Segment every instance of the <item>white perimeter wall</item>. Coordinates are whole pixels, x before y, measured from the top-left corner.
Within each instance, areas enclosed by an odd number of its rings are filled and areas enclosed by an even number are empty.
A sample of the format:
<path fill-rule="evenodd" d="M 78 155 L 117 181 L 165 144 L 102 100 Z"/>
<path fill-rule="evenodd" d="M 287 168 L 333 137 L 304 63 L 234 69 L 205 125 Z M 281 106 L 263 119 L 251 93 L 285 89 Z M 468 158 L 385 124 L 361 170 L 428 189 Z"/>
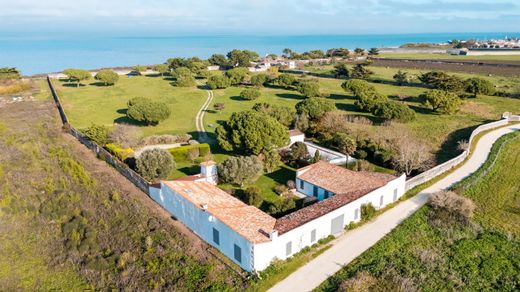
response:
<path fill-rule="evenodd" d="M 219 250 L 225 255 L 245 270 L 251 273 L 253 264 L 251 256 L 252 248 L 252 244 L 240 235 L 209 213 L 194 205 L 183 197 L 177 194 L 161 183 L 161 189 L 150 187 L 150 196 L 176 218 L 205 241 Z M 241 263 L 237 262 L 234 257 L 234 244 L 238 245 L 241 249 Z M 213 241 L 213 227 L 219 231 L 220 244 L 216 245 Z"/>
<path fill-rule="evenodd" d="M 331 221 L 339 216 L 344 215 L 343 225 L 345 226 L 352 222 L 356 222 L 360 220 L 361 213 L 360 209 L 362 204 L 372 203 L 373 207 L 380 208 L 394 202 L 394 190 L 397 189 L 397 200 L 405 193 L 405 175 L 402 176 L 388 183 L 384 186 L 344 206 L 281 235 L 271 242 L 255 245 L 254 249 L 255 265 L 255 269 L 259 271 L 264 269 L 269 265 L 272 260 L 276 258 L 284 260 L 305 247 L 316 243 L 319 239 L 327 237 L 331 234 Z M 292 242 L 292 251 L 291 255 L 286 255 L 286 246 L 288 242 Z M 311 232 L 316 229 L 316 240 L 311 242 Z M 380 207 L 380 197 L 383 196 L 383 205 Z M 355 218 L 356 208 L 359 217 Z"/>

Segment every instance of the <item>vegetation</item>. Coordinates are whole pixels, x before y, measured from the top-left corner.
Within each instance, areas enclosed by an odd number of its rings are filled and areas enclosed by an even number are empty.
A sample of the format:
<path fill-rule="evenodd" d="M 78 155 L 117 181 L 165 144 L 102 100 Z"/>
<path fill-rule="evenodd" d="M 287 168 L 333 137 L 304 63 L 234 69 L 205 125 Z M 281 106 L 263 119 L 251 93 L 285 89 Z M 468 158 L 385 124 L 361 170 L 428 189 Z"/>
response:
<path fill-rule="evenodd" d="M 486 95 L 490 95 L 494 94 L 495 90 L 493 84 L 487 80 L 481 78 L 473 77 L 475 78 L 470 78 L 465 81 L 464 83 L 465 91 L 471 93 L 476 98 L 478 94 Z"/>
<path fill-rule="evenodd" d="M 393 77 L 397 85 L 401 86 L 409 83 L 410 79 L 409 81 L 408 73 L 404 71 L 398 70 L 396 74 Z"/>
<path fill-rule="evenodd" d="M 0 80 L 11 79 L 20 79 L 21 77 L 21 72 L 16 68 L 6 67 L 2 67 L 4 68 L 0 68 Z"/>
<path fill-rule="evenodd" d="M 167 119 L 170 115 L 170 110 L 165 103 L 155 102 L 147 98 L 138 97 L 132 99 L 128 101 L 128 107 L 127 114 L 128 118 L 132 119 L 139 122 L 142 122 L 148 125 L 155 125 L 162 121 Z"/>
<path fill-rule="evenodd" d="M 108 143 L 109 139 L 109 128 L 105 126 L 92 124 L 91 126 L 83 130 L 82 131 L 83 134 L 91 140 L 97 143 L 98 145 L 103 146 Z"/>
<path fill-rule="evenodd" d="M 153 70 L 157 72 L 162 76 L 166 75 L 165 74 L 170 72 L 170 69 L 168 65 L 166 64 L 157 64 L 152 67 Z"/>
<path fill-rule="evenodd" d="M 244 82 L 249 75 L 249 72 L 247 68 L 239 67 L 240 68 L 235 68 L 227 71 L 225 72 L 225 76 L 229 78 L 231 85 L 239 85 Z"/>
<path fill-rule="evenodd" d="M 247 88 L 243 90 L 242 90 L 240 94 L 240 97 L 245 100 L 255 100 L 261 96 L 261 91 L 256 88 Z"/>
<path fill-rule="evenodd" d="M 276 80 L 276 83 L 284 88 L 288 89 L 292 88 L 295 84 L 296 82 L 296 78 L 291 74 L 284 73 L 279 75 Z"/>
<path fill-rule="evenodd" d="M 461 104 L 462 103 L 459 97 L 454 93 L 446 91 L 440 90 L 431 90 L 421 95 L 421 97 L 424 101 L 424 104 L 432 109 L 433 111 L 446 114 L 452 114 L 456 112 Z"/>
<path fill-rule="evenodd" d="M 230 66 L 241 67 L 249 67 L 251 62 L 259 58 L 259 55 L 255 52 L 247 50 L 241 50 L 235 49 L 227 53 L 228 60 L 229 59 Z"/>
<path fill-rule="evenodd" d="M 317 80 L 305 80 L 297 82 L 297 88 L 298 92 L 302 94 L 305 98 L 319 97 L 321 96 L 319 84 Z"/>
<path fill-rule="evenodd" d="M 252 76 L 250 81 L 251 83 L 251 85 L 258 87 L 265 85 L 269 80 L 269 76 L 267 74 L 261 73 Z"/>
<path fill-rule="evenodd" d="M 138 172 L 146 179 L 150 181 L 153 181 L 157 179 L 164 179 L 168 177 L 168 176 L 175 166 L 175 162 L 172 155 L 166 150 L 157 148 L 153 148 L 155 149 L 144 150 L 136 160 L 136 167 Z"/>
<path fill-rule="evenodd" d="M 175 84 L 180 87 L 192 87 L 196 85 L 196 83 L 195 79 L 192 74 L 192 72 L 189 68 L 185 67 L 178 67 L 172 72 L 172 76 L 177 79 L 176 80 Z"/>
<path fill-rule="evenodd" d="M 90 72 L 86 70 L 80 69 L 67 69 L 63 71 L 64 74 L 68 76 L 68 81 L 71 82 L 76 82 L 76 86 L 78 87 L 80 86 L 80 82 L 83 81 L 90 79 L 92 76 Z"/>
<path fill-rule="evenodd" d="M 178 147 L 167 149 L 172 155 L 176 163 L 188 160 L 187 159 L 192 161 L 196 158 L 200 157 L 204 159 L 204 160 L 208 160 L 211 156 L 211 150 L 209 145 L 204 143 L 205 144 L 200 144 L 186 145 Z M 194 154 L 192 153 L 196 153 L 195 157 L 188 157 Z"/>
<path fill-rule="evenodd" d="M 328 99 L 316 97 L 312 97 L 302 101 L 296 104 L 296 110 L 299 115 L 307 115 L 311 120 L 315 120 L 323 116 L 326 112 L 334 110 L 336 108 L 334 102 Z"/>
<path fill-rule="evenodd" d="M 261 174 L 263 167 L 262 162 L 255 156 L 241 156 L 237 157 L 231 157 L 227 159 L 218 165 L 218 169 L 219 177 L 223 182 L 234 184 L 243 187 L 247 183 L 252 183 L 256 181 Z"/>
<path fill-rule="evenodd" d="M 115 72 L 111 70 L 100 70 L 100 71 L 96 73 L 95 78 L 97 80 L 104 84 L 106 86 L 110 85 L 114 85 L 119 79 L 119 75 Z"/>
<path fill-rule="evenodd" d="M 223 75 L 212 75 L 214 76 L 210 76 L 207 81 L 207 85 L 212 89 L 224 89 L 230 86 L 231 86 L 231 80 L 227 77 Z"/>
<path fill-rule="evenodd" d="M 274 104 L 264 103 L 256 103 L 252 109 L 259 112 L 266 114 L 272 117 L 285 126 L 290 127 L 294 122 L 296 111 L 291 108 Z"/>
<path fill-rule="evenodd" d="M 257 206 L 257 208 L 264 199 L 263 196 L 261 189 L 255 186 L 247 187 L 244 191 L 244 199 L 245 201 L 248 205 Z"/>

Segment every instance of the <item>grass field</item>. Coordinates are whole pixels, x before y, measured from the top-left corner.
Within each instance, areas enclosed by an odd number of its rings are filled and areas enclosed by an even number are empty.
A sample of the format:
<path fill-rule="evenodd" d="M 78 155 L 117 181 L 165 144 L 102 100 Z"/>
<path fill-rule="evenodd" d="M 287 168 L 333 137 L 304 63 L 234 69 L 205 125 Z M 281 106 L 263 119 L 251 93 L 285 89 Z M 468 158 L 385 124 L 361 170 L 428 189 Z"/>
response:
<path fill-rule="evenodd" d="M 491 164 L 494 156 L 498 153 L 498 159 L 487 174 L 482 177 L 478 174 L 465 181 L 466 189 L 459 189 L 460 193 L 471 198 L 477 206 L 474 222 L 466 226 L 455 222 L 433 223 L 431 209 L 425 206 L 409 218 L 377 244 L 318 287 L 315 291 L 341 291 L 363 287 L 369 291 L 410 290 L 431 291 L 460 290 L 475 291 L 490 290 L 511 291 L 516 289 L 520 283 L 518 272 L 520 261 L 517 256 L 520 252 L 520 230 L 518 210 L 520 182 L 517 180 L 520 175 L 520 133 L 513 133 L 501 139 L 495 144 L 487 166 Z M 503 144 L 503 150 L 497 152 Z"/>
<path fill-rule="evenodd" d="M 496 61 L 520 61 L 520 55 L 466 55 L 468 56 L 460 55 L 454 55 L 435 53 L 389 53 L 385 54 L 382 54 L 376 57 L 385 58 L 389 58 L 412 59 L 423 59 L 456 60 L 481 61 L 485 60 Z"/>

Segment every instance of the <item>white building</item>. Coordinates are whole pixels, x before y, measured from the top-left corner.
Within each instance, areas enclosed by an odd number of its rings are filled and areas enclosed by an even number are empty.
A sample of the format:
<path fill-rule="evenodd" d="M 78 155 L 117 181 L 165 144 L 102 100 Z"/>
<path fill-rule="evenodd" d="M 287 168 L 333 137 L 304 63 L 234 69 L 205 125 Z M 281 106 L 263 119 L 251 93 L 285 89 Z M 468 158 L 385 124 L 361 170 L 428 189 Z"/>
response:
<path fill-rule="evenodd" d="M 263 270 L 275 259 L 287 259 L 305 247 L 313 244 L 322 238 L 341 233 L 346 225 L 360 220 L 361 205 L 369 203 L 379 209 L 397 200 L 404 194 L 405 182 L 405 175 L 398 177 L 386 174 L 353 171 L 321 161 L 298 170 L 296 180 L 298 191 L 308 196 L 316 196 L 318 202 L 277 219 L 272 217 L 253 206 L 249 206 L 208 182 L 189 179 L 174 181 L 164 181 L 150 188 L 150 196 L 175 217 L 205 241 L 219 250 L 243 269 L 250 272 Z"/>
<path fill-rule="evenodd" d="M 297 142 L 301 142 L 305 144 L 308 152 L 311 157 L 313 157 L 318 150 L 320 154 L 320 160 L 326 161 L 332 164 L 338 165 L 342 165 L 356 161 L 356 159 L 348 155 L 326 148 L 305 140 L 306 138 L 304 133 L 297 129 L 289 130 L 290 141 L 288 147 Z"/>

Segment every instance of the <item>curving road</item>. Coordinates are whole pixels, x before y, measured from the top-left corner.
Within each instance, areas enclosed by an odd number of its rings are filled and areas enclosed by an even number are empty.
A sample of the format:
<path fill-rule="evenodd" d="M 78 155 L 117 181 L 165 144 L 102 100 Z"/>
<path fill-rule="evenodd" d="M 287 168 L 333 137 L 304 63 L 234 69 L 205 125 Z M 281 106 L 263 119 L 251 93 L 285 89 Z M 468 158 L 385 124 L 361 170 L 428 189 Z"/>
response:
<path fill-rule="evenodd" d="M 199 142 L 205 142 L 208 138 L 206 130 L 205 132 L 204 121 L 204 115 L 206 111 L 214 96 L 212 90 L 207 87 L 209 89 L 206 89 L 207 93 L 207 98 L 205 102 L 199 110 L 196 116 L 196 127 L 198 134 L 199 132 L 198 138 Z"/>
<path fill-rule="evenodd" d="M 317 257 L 274 286 L 268 291 L 290 291 L 295 292 L 312 290 L 379 241 L 387 234 L 404 220 L 415 212 L 427 202 L 431 194 L 448 188 L 457 182 L 467 177 L 480 168 L 486 160 L 495 141 L 506 134 L 520 129 L 520 124 L 513 124 L 495 130 L 484 135 L 478 142 L 470 158 L 461 166 L 452 173 L 418 194 L 380 215 L 374 220 L 341 236 L 333 242 L 333 246 Z"/>

